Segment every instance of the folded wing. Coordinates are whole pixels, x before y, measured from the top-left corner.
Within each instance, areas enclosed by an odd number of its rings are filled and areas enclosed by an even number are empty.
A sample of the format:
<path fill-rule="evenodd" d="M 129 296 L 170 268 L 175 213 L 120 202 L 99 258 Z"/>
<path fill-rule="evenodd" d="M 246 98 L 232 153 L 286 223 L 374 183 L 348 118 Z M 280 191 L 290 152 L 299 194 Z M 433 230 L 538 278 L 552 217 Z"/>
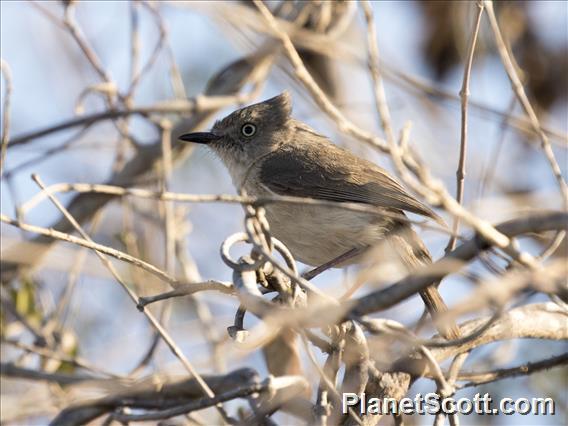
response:
<path fill-rule="evenodd" d="M 310 144 L 283 147 L 270 155 L 261 163 L 260 178 L 264 185 L 276 194 L 341 202 L 353 202 L 415 213 L 441 221 L 433 211 L 408 193 L 401 185 L 378 166 L 330 143 L 316 145 Z M 321 149 L 325 149 L 325 155 L 319 155 Z"/>

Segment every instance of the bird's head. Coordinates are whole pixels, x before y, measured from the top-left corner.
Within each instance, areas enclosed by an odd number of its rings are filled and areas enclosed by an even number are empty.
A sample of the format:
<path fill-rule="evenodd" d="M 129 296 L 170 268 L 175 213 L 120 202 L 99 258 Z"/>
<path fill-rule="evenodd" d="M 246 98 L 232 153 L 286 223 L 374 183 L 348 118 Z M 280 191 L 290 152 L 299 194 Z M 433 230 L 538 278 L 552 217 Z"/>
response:
<path fill-rule="evenodd" d="M 251 105 L 235 111 L 229 115 L 215 123 L 210 132 L 189 133 L 183 135 L 178 138 L 184 141 L 205 144 L 216 152 L 229 168 L 237 165 L 247 167 L 256 159 L 275 150 L 278 146 L 289 140 L 292 131 L 291 108 L 291 99 L 287 91 L 282 94 L 259 103 Z"/>

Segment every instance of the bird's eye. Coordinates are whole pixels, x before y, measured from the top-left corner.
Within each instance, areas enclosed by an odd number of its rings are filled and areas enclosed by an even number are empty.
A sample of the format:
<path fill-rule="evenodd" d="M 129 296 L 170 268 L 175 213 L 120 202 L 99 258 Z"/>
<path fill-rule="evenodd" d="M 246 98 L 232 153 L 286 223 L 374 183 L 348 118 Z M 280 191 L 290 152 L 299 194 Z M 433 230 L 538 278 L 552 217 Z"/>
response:
<path fill-rule="evenodd" d="M 247 123 L 243 125 L 241 129 L 241 133 L 246 137 L 251 137 L 255 134 L 257 129 L 255 125 L 251 123 Z"/>

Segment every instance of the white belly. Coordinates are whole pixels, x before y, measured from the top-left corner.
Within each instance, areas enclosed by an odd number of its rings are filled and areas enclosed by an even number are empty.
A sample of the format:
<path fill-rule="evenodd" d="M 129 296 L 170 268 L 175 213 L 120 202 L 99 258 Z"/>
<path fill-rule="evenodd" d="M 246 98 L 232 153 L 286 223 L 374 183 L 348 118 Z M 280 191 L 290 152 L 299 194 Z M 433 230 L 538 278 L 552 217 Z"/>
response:
<path fill-rule="evenodd" d="M 283 204 L 271 204 L 266 206 L 267 217 L 272 235 L 283 242 L 290 250 L 296 259 L 308 265 L 317 266 L 329 261 L 356 247 L 363 247 L 376 244 L 383 238 L 386 230 L 380 223 L 385 221 L 378 217 L 363 213 L 327 207 Z"/>
<path fill-rule="evenodd" d="M 311 266 L 319 266 L 341 255 L 354 248 L 372 246 L 378 243 L 383 239 L 386 232 L 392 227 L 393 221 L 387 217 L 337 208 L 281 203 L 270 203 L 265 206 L 267 217 L 270 227 L 271 234 L 286 245 L 296 260 Z M 245 190 L 249 195 L 261 197 L 266 196 L 270 197 L 276 195 L 258 183 L 256 173 L 252 171 L 245 185 Z M 243 177 L 229 167 L 235 185 L 238 187 Z M 357 257 L 345 262 L 342 266 L 352 263 L 356 263 L 361 257 Z"/>

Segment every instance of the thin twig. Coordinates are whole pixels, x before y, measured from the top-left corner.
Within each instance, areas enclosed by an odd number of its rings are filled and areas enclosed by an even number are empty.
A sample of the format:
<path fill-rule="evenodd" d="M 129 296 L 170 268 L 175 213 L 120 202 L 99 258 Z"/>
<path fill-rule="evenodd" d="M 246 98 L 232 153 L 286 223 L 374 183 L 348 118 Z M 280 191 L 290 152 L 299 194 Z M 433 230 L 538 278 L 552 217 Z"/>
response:
<path fill-rule="evenodd" d="M 315 368 L 322 381 L 323 382 L 337 404 L 339 404 L 342 399 L 335 385 L 331 380 L 326 374 L 317 361 L 305 335 L 302 333 L 300 333 L 306 352 L 312 364 Z M 349 417 L 354 420 L 357 424 L 362 425 L 361 421 L 355 412 L 352 408 L 348 408 Z"/>
<path fill-rule="evenodd" d="M 368 64 L 373 81 L 374 97 L 377 110 L 379 114 L 381 125 L 385 134 L 388 143 L 394 143 L 395 139 L 394 132 L 392 128 L 391 119 L 388 104 L 386 98 L 383 81 L 380 70 L 379 53 L 377 42 L 377 36 L 373 10 L 369 2 L 365 0 L 361 2 L 367 26 Z"/>
<path fill-rule="evenodd" d="M 168 333 L 156 319 L 148 310 L 143 310 L 144 314 L 159 333 L 164 341 L 176 358 L 178 358 L 190 374 L 191 376 L 195 378 L 206 396 L 210 398 L 216 397 L 212 391 L 180 349 Z M 134 303 L 138 303 L 138 297 L 123 280 L 118 273 L 114 266 L 106 256 L 96 250 L 97 255 L 126 292 Z M 49 194 L 50 199 L 61 212 L 71 223 L 76 230 L 80 233 L 83 238 L 92 243 L 94 243 L 78 222 L 74 219 L 60 202 L 53 195 Z M 220 404 L 217 409 L 227 422 L 229 418 Z M 37 175 L 34 175 L 34 180 L 44 191 L 46 188 Z"/>
<path fill-rule="evenodd" d="M 375 291 L 354 301 L 355 305 L 351 312 L 357 315 L 361 315 L 386 309 L 420 291 L 452 272 L 457 272 L 464 266 L 464 262 L 468 262 L 484 250 L 491 246 L 491 241 L 484 241 L 477 236 L 459 246 L 453 251 L 447 254 L 443 258 L 424 268 L 424 274 L 419 270 L 416 274 L 401 280 L 387 288 Z M 554 213 L 549 215 L 540 215 L 507 222 L 495 227 L 501 234 L 513 237 L 528 232 L 541 232 L 547 230 L 564 230 L 568 225 L 568 214 L 562 213 Z"/>
<path fill-rule="evenodd" d="M 132 86 L 139 72 L 140 49 L 141 45 L 140 40 L 140 26 L 139 1 L 133 1 L 129 3 L 130 9 L 130 80 Z"/>
<path fill-rule="evenodd" d="M 46 358 L 69 363 L 85 370 L 108 377 L 116 378 L 120 378 L 121 376 L 108 372 L 94 365 L 87 360 L 77 356 L 70 356 L 66 354 L 57 352 L 53 350 L 35 345 L 29 345 L 17 340 L 7 339 L 3 339 L 1 343 L 12 345 L 24 351 L 36 354 Z"/>
<path fill-rule="evenodd" d="M 12 137 L 9 145 L 13 146 L 26 144 L 45 136 L 71 128 L 79 126 L 84 126 L 105 120 L 111 120 L 132 115 L 148 116 L 152 114 L 192 114 L 200 112 L 207 112 L 233 105 L 247 102 L 248 96 L 238 94 L 229 96 L 221 95 L 213 95 L 209 96 L 199 95 L 195 97 L 182 100 L 163 101 L 149 106 L 133 106 L 128 109 L 121 109 L 115 108 L 106 110 L 102 112 L 91 114 L 65 120 L 58 124 Z"/>
<path fill-rule="evenodd" d="M 166 272 L 151 264 L 121 251 L 91 241 L 86 239 L 76 237 L 72 235 L 51 229 L 41 227 L 21 222 L 10 218 L 2 214 L 0 217 L 0 221 L 11 225 L 29 232 L 40 234 L 54 239 L 68 242 L 106 254 L 139 267 L 154 275 L 175 287 L 184 283 L 171 276 Z"/>
<path fill-rule="evenodd" d="M 47 324 L 48 326 L 50 322 L 55 322 L 57 331 L 62 332 L 64 327 L 65 320 L 68 313 L 73 294 L 80 277 L 80 271 L 83 266 L 88 253 L 89 253 L 88 249 L 84 248 L 77 254 L 69 271 L 67 284 L 58 301 L 57 306 Z M 93 218 L 90 225 L 89 234 L 93 234 L 99 226 L 103 215 L 103 211 L 99 211 Z"/>
<path fill-rule="evenodd" d="M 431 224 L 421 220 L 412 220 L 399 214 L 382 211 L 378 211 L 376 207 L 357 203 L 340 203 L 333 201 L 290 196 L 273 196 L 259 197 L 223 194 L 190 194 L 156 191 L 140 188 L 135 188 L 112 185 L 84 183 L 61 183 L 49 185 L 46 192 L 40 192 L 23 204 L 21 209 L 24 214 L 28 213 L 47 197 L 46 193 L 63 193 L 70 192 L 104 194 L 112 196 L 128 196 L 166 201 L 170 201 L 194 203 L 213 203 L 218 202 L 259 206 L 275 203 L 282 203 L 300 205 L 314 205 L 359 212 L 369 213 L 393 218 L 403 222 L 445 233 L 450 231 L 435 224 Z"/>
<path fill-rule="evenodd" d="M 72 2 L 68 2 L 65 7 L 63 23 L 93 68 L 102 80 L 106 82 L 112 81 L 106 70 L 104 68 L 98 56 L 90 46 L 78 27 L 74 17 L 74 6 Z"/>
<path fill-rule="evenodd" d="M 17 366 L 11 363 L 2 362 L 0 365 L 0 374 L 5 377 L 10 377 L 33 380 L 49 381 L 64 385 L 71 385 L 94 379 L 96 377 L 84 375 L 72 375 L 61 373 L 51 373 L 29 369 Z"/>
<path fill-rule="evenodd" d="M 175 237 L 174 239 L 175 227 L 173 209 L 172 203 L 168 201 L 163 201 L 165 229 L 165 269 L 171 274 L 175 274 Z M 162 152 L 163 156 L 162 167 L 162 174 L 161 193 L 163 194 L 168 192 L 170 184 L 169 183 L 172 173 L 172 161 L 171 138 L 171 123 L 167 120 L 163 120 L 159 123 L 162 130 Z"/>
<path fill-rule="evenodd" d="M 564 209 L 568 211 L 568 187 L 562 175 L 561 171 L 550 144 L 547 134 L 543 131 L 538 118 L 526 94 L 512 59 L 507 48 L 496 17 L 493 7 L 493 2 L 489 0 L 484 0 L 490 24 L 493 31 L 498 51 L 515 93 L 530 120 L 532 127 L 539 137 L 541 141 L 541 146 L 544 154 L 556 179 L 563 198 Z"/>
<path fill-rule="evenodd" d="M 242 398 L 257 393 L 263 393 L 270 390 L 269 382 L 265 382 L 236 388 L 212 397 L 205 397 L 170 408 L 142 414 L 122 414 L 118 413 L 113 415 L 114 419 L 119 422 L 124 423 L 166 419 L 210 407 L 239 398 Z"/>
<path fill-rule="evenodd" d="M 461 118 L 460 149 L 458 165 L 456 173 L 456 202 L 462 205 L 464 192 L 464 186 L 466 171 L 466 164 L 468 129 L 468 103 L 470 94 L 469 85 L 476 43 L 478 38 L 479 32 L 484 6 L 482 1 L 477 1 L 477 14 L 475 20 L 474 27 L 470 39 L 466 64 L 465 64 L 461 90 L 459 93 L 461 101 Z M 455 377 L 469 353 L 466 352 L 459 355 L 453 360 L 448 379 L 449 386 L 453 389 L 452 395 L 455 391 Z M 454 249 L 457 241 L 455 237 L 455 233 L 459 232 L 460 221 L 460 217 L 454 217 L 452 228 L 453 235 L 450 238 L 444 252 L 448 253 Z M 449 414 L 451 426 L 457 426 L 459 423 L 457 413 Z M 436 420 L 441 419 L 445 416 L 441 413 L 437 415 Z"/>
<path fill-rule="evenodd" d="M 2 179 L 9 140 L 10 139 L 9 134 L 10 127 L 11 107 L 12 83 L 12 76 L 10 68 L 6 60 L 0 59 L 0 71 L 4 78 L 4 96 L 3 111 L 2 134 L 1 142 L 0 163 L 0 177 Z"/>
<path fill-rule="evenodd" d="M 461 90 L 460 89 L 461 107 L 461 121 L 460 144 L 460 151 L 457 171 L 456 172 L 456 201 L 460 204 L 463 202 L 464 182 L 466 171 L 467 140 L 468 134 L 468 103 L 470 94 L 469 85 L 476 43 L 478 38 L 482 15 L 484 8 L 482 0 L 476 2 L 477 6 L 477 14 L 475 21 L 474 28 L 471 35 L 466 64 L 465 64 Z M 446 253 L 454 249 L 456 242 L 456 238 L 452 235 L 445 249 Z M 455 216 L 452 228 L 454 234 L 458 233 L 460 222 L 460 218 Z"/>
<path fill-rule="evenodd" d="M 159 301 L 166 300 L 172 298 L 189 296 L 201 291 L 209 291 L 214 290 L 222 293 L 232 295 L 236 293 L 232 284 L 228 282 L 224 282 L 213 280 L 208 280 L 210 281 L 199 282 L 188 284 L 182 284 L 178 286 L 173 290 L 168 292 L 159 294 L 152 296 L 140 297 L 137 305 L 140 310 L 149 304 Z"/>
<path fill-rule="evenodd" d="M 268 24 L 273 33 L 281 42 L 287 56 L 294 68 L 295 77 L 300 81 L 312 96 L 314 100 L 323 111 L 330 116 L 339 129 L 343 132 L 351 135 L 370 144 L 383 152 L 389 152 L 389 148 L 385 141 L 361 129 L 348 119 L 341 112 L 331 101 L 307 70 L 301 58 L 287 33 L 281 29 L 278 23 L 268 8 L 259 0 L 252 0 Z"/>
<path fill-rule="evenodd" d="M 7 177 L 13 176 L 21 171 L 34 165 L 37 165 L 45 161 L 52 159 L 54 155 L 62 153 L 68 153 L 73 146 L 80 143 L 84 134 L 89 130 L 93 123 L 91 123 L 84 126 L 59 145 L 55 147 L 46 150 L 38 154 L 36 157 L 21 163 L 8 170 L 5 175 Z M 76 149 L 81 148 L 86 148 L 84 144 L 79 147 L 73 147 Z"/>
<path fill-rule="evenodd" d="M 554 368 L 568 364 L 568 352 L 560 355 L 539 361 L 535 362 L 531 362 L 511 368 L 499 369 L 483 372 L 463 372 L 458 375 L 457 380 L 463 381 L 468 380 L 468 382 L 458 387 L 463 388 L 481 385 L 513 377 L 528 375 L 544 370 Z"/>
<path fill-rule="evenodd" d="M 152 14 L 156 21 L 156 24 L 158 28 L 159 35 L 155 45 L 149 58 L 140 70 L 133 68 L 133 73 L 132 73 L 130 86 L 127 91 L 127 96 L 131 96 L 140 82 L 149 72 L 157 61 L 164 47 L 167 35 L 165 27 L 159 14 L 155 9 L 154 5 L 148 2 L 142 2 L 141 4 Z"/>

